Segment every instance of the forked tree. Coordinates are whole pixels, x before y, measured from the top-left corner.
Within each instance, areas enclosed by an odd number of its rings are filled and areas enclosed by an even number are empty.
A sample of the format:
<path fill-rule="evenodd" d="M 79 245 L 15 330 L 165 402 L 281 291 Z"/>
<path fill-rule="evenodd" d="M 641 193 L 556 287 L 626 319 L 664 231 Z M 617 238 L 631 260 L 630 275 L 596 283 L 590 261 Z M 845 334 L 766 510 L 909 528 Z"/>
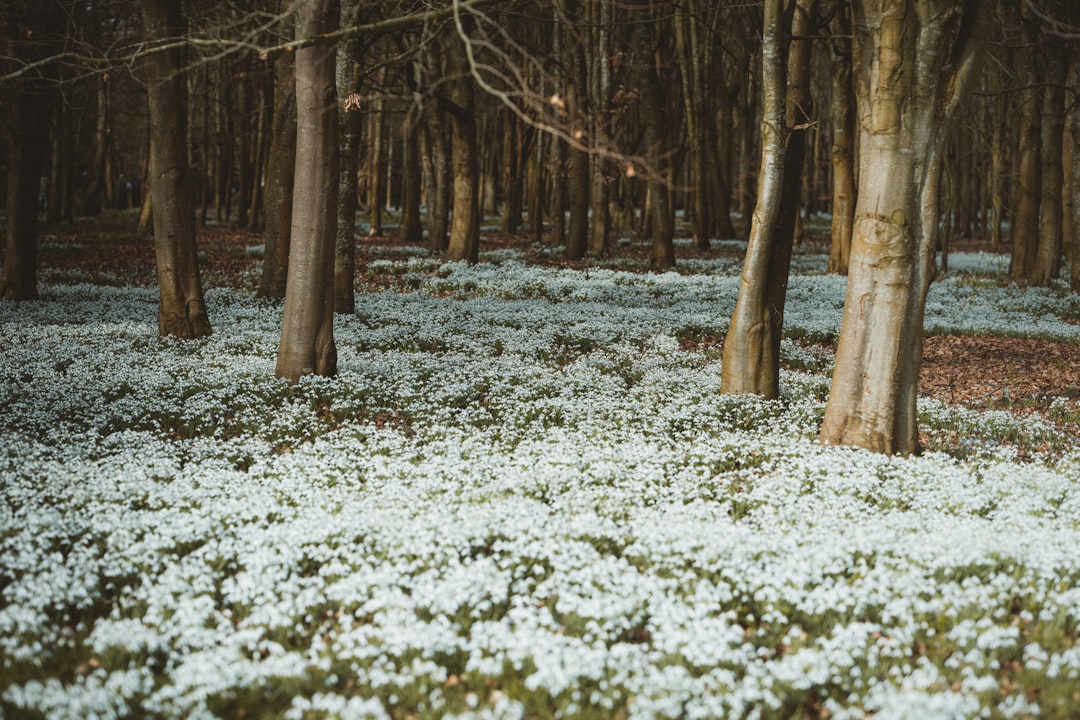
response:
<path fill-rule="evenodd" d="M 336 83 L 336 52 L 333 45 L 316 44 L 298 49 L 295 61 L 297 133 L 290 250 L 282 330 L 276 368 L 276 376 L 295 382 L 305 374 L 336 375 L 336 348 L 333 331 L 333 272 L 339 175 L 338 118 Z M 339 6 L 335 0 L 301 0 L 295 4 L 297 38 L 313 37 L 333 31 L 339 24 Z"/>
<path fill-rule="evenodd" d="M 195 222 L 187 148 L 186 80 L 182 70 L 185 64 L 181 47 L 175 45 L 151 49 L 145 61 L 150 127 L 150 186 L 152 201 L 157 274 L 160 294 L 158 319 L 160 335 L 184 338 L 197 338 L 210 334 L 211 328 L 204 299 L 197 257 Z M 184 21 L 179 0 L 141 0 L 145 36 L 151 45 L 170 43 L 185 35 Z"/>
<path fill-rule="evenodd" d="M 916 409 L 926 297 L 935 272 L 940 170 L 948 139 L 958 113 L 978 78 L 986 46 L 988 26 L 994 3 L 981 0 L 854 0 L 853 11 L 856 89 L 860 120 L 859 181 L 847 288 L 833 380 L 820 435 L 821 442 L 849 444 L 887 453 L 911 454 L 919 450 Z"/>

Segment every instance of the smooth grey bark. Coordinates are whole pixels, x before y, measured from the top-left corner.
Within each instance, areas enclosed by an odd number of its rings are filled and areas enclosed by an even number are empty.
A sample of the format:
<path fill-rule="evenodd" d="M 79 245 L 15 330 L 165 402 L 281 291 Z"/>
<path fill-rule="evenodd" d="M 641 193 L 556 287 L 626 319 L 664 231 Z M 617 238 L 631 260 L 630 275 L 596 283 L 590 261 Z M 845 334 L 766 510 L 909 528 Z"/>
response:
<path fill-rule="evenodd" d="M 337 357 L 333 331 L 333 270 L 339 173 L 338 119 L 334 49 L 314 44 L 296 51 L 295 71 L 297 114 L 297 137 L 289 267 L 281 334 L 275 374 L 294 383 L 306 374 L 336 375 Z M 336 0 L 299 0 L 296 4 L 296 36 L 301 39 L 333 31 L 339 24 L 339 8 Z"/>
<path fill-rule="evenodd" d="M 148 54 L 145 64 L 150 126 L 150 177 L 157 275 L 160 294 L 158 321 L 160 334 L 184 338 L 198 338 L 212 333 L 201 284 L 196 247 L 195 222 L 187 148 L 186 80 L 182 72 L 185 62 L 180 48 Z M 180 3 L 173 0 L 141 0 L 143 24 L 148 43 L 166 42 L 184 33 Z"/>
<path fill-rule="evenodd" d="M 882 453 L 912 454 L 919 449 L 916 408 L 926 297 L 936 270 L 935 259 L 939 219 L 938 202 L 942 161 L 957 117 L 978 78 L 986 48 L 992 4 L 954 0 L 854 0 L 853 9 L 858 107 L 860 114 L 860 164 L 851 261 L 834 373 L 820 438 L 823 443 L 856 445 Z"/>

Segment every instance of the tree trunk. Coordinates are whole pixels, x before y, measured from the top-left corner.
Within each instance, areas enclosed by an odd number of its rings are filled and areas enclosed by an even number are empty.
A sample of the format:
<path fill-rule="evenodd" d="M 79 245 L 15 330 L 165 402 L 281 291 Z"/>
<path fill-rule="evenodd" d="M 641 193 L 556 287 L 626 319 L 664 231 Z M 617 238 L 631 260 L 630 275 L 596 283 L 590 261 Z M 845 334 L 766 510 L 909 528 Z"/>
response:
<path fill-rule="evenodd" d="M 588 246 L 589 220 L 591 181 L 591 161 L 588 153 L 572 146 L 569 151 L 569 178 L 567 184 L 570 216 L 566 239 L 564 256 L 568 260 L 580 260 L 585 256 Z M 575 44 L 565 50 L 569 70 L 567 104 L 572 123 L 571 134 L 581 145 L 588 145 L 590 136 L 589 129 L 588 86 L 585 53 L 581 38 L 576 38 Z M 579 22 L 583 20 L 580 10 L 581 0 L 567 0 L 567 17 Z"/>
<path fill-rule="evenodd" d="M 421 208 L 422 190 L 419 127 L 416 117 L 410 114 L 403 128 L 403 143 L 402 222 L 399 238 L 408 243 L 422 243 L 424 238 L 421 217 Z"/>
<path fill-rule="evenodd" d="M 452 164 L 452 152 L 447 135 L 445 111 L 438 103 L 428 108 L 429 117 L 427 135 L 432 165 L 433 192 L 429 197 L 428 229 L 430 250 L 435 253 L 444 253 L 448 246 L 453 181 Z"/>
<path fill-rule="evenodd" d="M 1041 111 L 1040 202 L 1039 207 L 1037 251 L 1028 278 L 1035 285 L 1046 286 L 1060 274 L 1062 262 L 1063 238 L 1063 191 L 1064 187 L 1063 144 L 1065 117 L 1065 85 L 1068 69 L 1065 47 L 1048 38 L 1046 55 L 1042 62 L 1045 82 Z"/>
<path fill-rule="evenodd" d="M 290 247 L 297 128 L 296 123 L 296 101 L 293 53 L 282 53 L 275 62 L 275 108 L 265 190 L 266 220 L 264 235 L 265 244 L 262 275 L 257 295 L 264 298 L 283 299 L 285 295 Z"/>
<path fill-rule="evenodd" d="M 1040 127 L 1041 93 L 1037 85 L 1040 79 L 1035 57 L 1035 34 L 1029 32 L 1030 45 L 1018 58 L 1019 65 L 1018 74 L 1022 85 L 1019 126 L 1019 163 L 1017 173 L 1018 197 L 1010 233 L 1012 248 L 1009 276 L 1015 278 L 1027 278 L 1032 269 L 1038 244 L 1038 224 L 1041 184 L 1040 151 Z"/>
<path fill-rule="evenodd" d="M 186 142 L 186 81 L 182 73 L 186 63 L 179 48 L 148 55 L 146 63 L 151 141 L 150 172 L 157 271 L 160 293 L 159 316 L 159 334 L 184 338 L 197 338 L 210 334 L 211 330 L 204 299 L 197 257 L 194 214 Z M 142 13 L 145 33 L 149 42 L 156 43 L 182 36 L 184 32 L 180 3 L 173 0 L 142 0 Z"/>
<path fill-rule="evenodd" d="M 1071 285 L 1074 292 L 1080 292 L 1080 112 L 1074 110 L 1069 125 L 1069 129 L 1072 142 L 1072 153 L 1071 157 L 1072 171 L 1072 179 L 1070 200 L 1071 224 L 1072 233 L 1070 238 L 1072 259 L 1070 275 Z"/>
<path fill-rule="evenodd" d="M 383 235 L 382 224 L 386 190 L 384 186 L 384 161 L 385 155 L 384 144 L 384 114 L 385 102 L 382 97 L 377 97 L 373 104 L 373 110 L 369 117 L 370 136 L 367 156 L 368 192 L 370 229 L 369 236 L 379 236 Z M 380 76 L 379 88 L 384 87 L 385 71 Z"/>
<path fill-rule="evenodd" d="M 832 20 L 832 92 L 830 109 L 833 135 L 831 156 L 833 177 L 831 239 L 828 273 L 846 274 L 848 270 L 856 195 L 854 172 L 854 151 L 855 113 L 852 83 L 852 61 L 851 24 L 847 9 L 840 9 Z"/>
<path fill-rule="evenodd" d="M 480 184 L 475 107 L 475 86 L 466 57 L 462 38 L 454 35 L 449 39 L 448 54 L 448 64 L 457 77 L 451 82 L 447 102 L 451 122 L 452 138 L 453 188 L 453 211 L 449 241 L 445 257 L 447 261 L 465 261 L 472 263 L 478 262 L 480 214 L 479 202 Z"/>
<path fill-rule="evenodd" d="M 779 397 L 779 354 L 791 254 L 799 206 L 801 173 L 812 106 L 809 86 L 811 18 L 814 0 L 798 0 L 794 14 L 786 20 L 781 0 L 766 0 L 762 50 L 763 63 L 762 84 L 763 102 L 761 175 L 738 299 L 724 343 L 721 371 L 721 391 L 727 393 L 753 393 L 769 398 Z M 787 50 L 783 47 L 783 37 L 794 36 Z"/>
<path fill-rule="evenodd" d="M 909 454 L 919 450 L 916 409 L 925 301 L 933 275 L 938 223 L 937 201 L 942 160 L 957 114 L 976 81 L 982 63 L 991 5 L 950 0 L 855 0 L 853 14 L 858 102 L 861 120 L 859 185 L 847 289 L 833 380 L 820 438 L 826 444 L 852 444 L 879 452 Z"/>
<path fill-rule="evenodd" d="M 294 383 L 307 374 L 330 376 L 336 374 L 337 355 L 333 332 L 333 269 L 339 172 L 338 122 L 336 89 L 335 52 L 323 45 L 318 44 L 297 50 L 295 64 L 297 114 L 297 136 L 289 269 L 281 336 L 275 374 Z M 296 37 L 305 38 L 332 31 L 340 22 L 339 8 L 336 0 L 299 0 L 296 4 Z"/>
<path fill-rule="evenodd" d="M 339 162 L 338 199 L 336 211 L 336 237 L 334 255 L 334 312 L 350 314 L 355 312 L 355 293 L 354 286 L 356 243 L 356 222 L 359 160 L 363 117 L 358 106 L 343 101 L 339 105 Z M 338 98 L 347 98 L 359 92 L 360 62 L 363 50 L 359 36 L 344 41 L 337 46 L 336 84 Z M 357 16 L 357 0 L 344 0 L 341 4 L 341 18 L 344 23 Z"/>
<path fill-rule="evenodd" d="M 592 39 L 587 48 L 592 104 L 590 119 L 591 144 L 594 148 L 608 145 L 610 100 L 612 85 L 610 60 L 613 55 L 612 42 L 613 0 L 588 0 L 590 24 L 593 28 Z M 598 154 L 591 157 L 591 181 L 590 194 L 591 216 L 591 230 L 588 242 L 588 254 L 593 257 L 601 257 L 607 254 L 611 224 L 609 206 L 610 185 L 609 160 Z"/>
<path fill-rule="evenodd" d="M 10 123 L 6 204 L 6 252 L 0 284 L 0 300 L 26 300 L 37 299 L 39 193 L 43 159 L 47 154 L 51 112 L 53 103 L 51 87 L 31 87 L 24 81 L 8 97 L 8 111 Z"/>
<path fill-rule="evenodd" d="M 535 131 L 532 150 L 529 154 L 527 164 L 527 214 L 533 241 L 539 243 L 542 239 L 543 228 L 544 188 L 544 169 L 545 134 Z"/>

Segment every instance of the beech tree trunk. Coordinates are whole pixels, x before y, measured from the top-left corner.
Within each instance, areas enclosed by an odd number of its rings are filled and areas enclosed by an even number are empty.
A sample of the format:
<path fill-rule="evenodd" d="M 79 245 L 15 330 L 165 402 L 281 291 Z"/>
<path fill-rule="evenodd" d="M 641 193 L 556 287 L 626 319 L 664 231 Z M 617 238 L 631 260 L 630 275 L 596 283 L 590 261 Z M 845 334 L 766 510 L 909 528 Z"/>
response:
<path fill-rule="evenodd" d="M 1035 44 L 1037 34 L 1029 28 L 1024 37 L 1029 40 L 1028 47 L 1018 54 L 1018 77 L 1022 86 L 1019 127 L 1019 163 L 1017 169 L 1017 200 L 1010 234 L 1012 249 L 1009 275 L 1014 278 L 1027 278 L 1032 269 L 1038 244 L 1038 221 L 1041 190 L 1040 144 L 1041 94 L 1038 84 L 1040 76 L 1037 66 Z"/>
<path fill-rule="evenodd" d="M 421 217 L 422 186 L 419 129 L 416 118 L 410 115 L 403 127 L 403 152 L 402 163 L 403 167 L 402 188 L 402 222 L 399 236 L 401 240 L 410 243 L 422 243 L 424 238 Z"/>
<path fill-rule="evenodd" d="M 916 405 L 926 295 L 935 272 L 939 183 L 943 157 L 957 114 L 977 80 L 984 53 L 992 5 L 958 0 L 854 0 L 853 13 L 858 104 L 861 119 L 859 184 L 848 283 L 833 379 L 820 436 L 821 442 L 850 444 L 885 453 L 911 454 L 919 450 Z"/>
<path fill-rule="evenodd" d="M 450 37 L 448 51 L 449 66 L 457 77 L 451 82 L 447 101 L 448 113 L 451 117 L 453 182 L 453 209 L 448 246 L 444 257 L 448 261 L 465 261 L 472 263 L 478 262 L 480 214 L 479 200 L 480 190 L 480 173 L 477 142 L 477 131 L 475 111 L 475 86 L 466 57 L 462 39 L 455 34 Z"/>
<path fill-rule="evenodd" d="M 281 337 L 275 374 L 292 382 L 307 374 L 330 376 L 336 374 L 337 355 L 333 331 L 333 269 L 339 173 L 338 120 L 336 85 L 336 54 L 332 47 L 314 45 L 297 50 L 295 64 L 297 115 L 297 136 L 289 269 Z M 296 4 L 296 37 L 304 38 L 332 31 L 339 23 L 339 8 L 336 0 L 298 0 Z"/>
<path fill-rule="evenodd" d="M 296 121 L 296 91 L 293 53 L 282 53 L 275 62 L 275 106 L 265 188 L 266 220 L 264 234 L 265 247 L 261 280 L 257 295 L 264 298 L 283 299 L 285 295 L 290 247 L 297 128 Z"/>
<path fill-rule="evenodd" d="M 570 215 L 565 244 L 565 259 L 578 261 L 584 257 L 588 248 L 589 218 L 591 183 L 591 162 L 588 152 L 572 147 L 568 151 L 568 200 Z M 577 37 L 574 44 L 566 49 L 566 60 L 569 70 L 567 100 L 568 111 L 572 120 L 572 134 L 581 144 L 588 145 L 589 137 L 588 78 L 584 48 Z M 566 0 L 567 16 L 578 23 L 582 21 L 581 0 Z"/>
<path fill-rule="evenodd" d="M 194 210 L 186 143 L 186 79 L 181 73 L 186 64 L 179 48 L 147 55 L 146 73 L 151 139 L 150 173 L 157 272 L 160 292 L 159 315 L 159 334 L 184 338 L 197 338 L 210 334 L 211 328 L 204 299 L 197 257 Z M 179 0 L 141 0 L 144 29 L 149 43 L 168 41 L 184 34 L 183 19 Z"/>
<path fill-rule="evenodd" d="M 799 206 L 801 173 L 806 145 L 806 131 L 812 111 L 809 83 L 811 14 L 815 0 L 798 0 L 793 15 L 785 17 L 781 0 L 766 0 L 762 49 L 763 62 L 762 89 L 763 101 L 761 173 L 758 183 L 758 195 L 740 285 L 739 295 L 723 348 L 721 372 L 721 391 L 727 393 L 751 393 L 770 398 L 779 397 L 779 354 L 791 254 Z M 794 37 L 785 51 L 784 38 L 788 36 Z"/>
<path fill-rule="evenodd" d="M 855 113 L 852 80 L 852 61 L 851 24 L 848 9 L 839 9 L 832 22 L 833 37 L 832 42 L 831 100 L 830 111 L 833 135 L 831 156 L 833 177 L 832 200 L 831 241 L 828 272 L 846 274 L 848 270 L 856 195 L 854 166 Z"/>
<path fill-rule="evenodd" d="M 1071 214 L 1071 256 L 1072 260 L 1070 272 L 1071 286 L 1074 292 L 1080 292 L 1080 112 L 1073 111 L 1069 125 L 1069 130 L 1072 143 L 1072 153 L 1071 157 L 1072 173 L 1071 194 L 1069 200 L 1069 210 Z"/>
<path fill-rule="evenodd" d="M 359 108 L 340 102 L 339 107 L 339 171 L 334 262 L 334 312 L 349 314 L 355 312 L 354 280 L 356 247 L 356 224 L 359 158 L 361 143 L 363 116 Z M 353 37 L 337 45 L 336 73 L 337 92 L 338 98 L 346 98 L 359 91 L 360 60 L 363 50 L 360 37 Z M 341 4 L 341 17 L 343 22 L 355 21 L 358 11 L 357 0 L 344 0 Z"/>
<path fill-rule="evenodd" d="M 40 183 L 44 168 L 44 159 L 49 156 L 49 136 L 56 93 L 54 67 L 46 65 L 38 76 L 30 75 L 12 80 L 4 89 L 0 103 L 7 115 L 8 131 L 6 206 L 6 247 L 0 286 L 0 300 L 31 300 L 37 298 L 38 244 L 38 215 L 43 209 L 39 203 Z M 27 61 L 41 60 L 53 54 L 58 41 L 56 36 L 62 28 L 63 18 L 59 4 L 22 0 L 7 3 L 0 21 L 0 53 L 7 57 L 18 57 Z"/>
<path fill-rule="evenodd" d="M 1065 118 L 1065 86 L 1068 70 L 1066 60 L 1067 48 L 1047 37 L 1044 47 L 1048 49 L 1042 62 L 1045 82 L 1041 107 L 1040 194 L 1037 250 L 1028 278 L 1035 285 L 1046 286 L 1059 276 L 1062 264 L 1063 238 L 1063 194 L 1064 190 L 1063 145 Z"/>

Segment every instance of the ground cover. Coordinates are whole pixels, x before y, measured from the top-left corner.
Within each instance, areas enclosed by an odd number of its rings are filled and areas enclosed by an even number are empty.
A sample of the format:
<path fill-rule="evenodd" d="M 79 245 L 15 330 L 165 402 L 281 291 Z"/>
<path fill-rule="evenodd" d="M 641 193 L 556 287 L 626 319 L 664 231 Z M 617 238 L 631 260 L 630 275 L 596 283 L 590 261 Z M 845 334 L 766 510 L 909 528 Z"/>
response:
<path fill-rule="evenodd" d="M 791 284 L 780 401 L 719 395 L 719 344 L 738 289 L 739 244 L 688 255 L 676 273 L 647 274 L 633 241 L 609 260 L 566 266 L 551 249 L 491 238 L 480 266 L 444 265 L 421 249 L 374 238 L 360 246 L 358 313 L 336 319 L 340 376 L 287 386 L 272 379 L 281 306 L 252 297 L 259 238 L 218 230 L 204 242 L 214 336 L 196 343 L 158 340 L 152 274 L 134 260 L 103 271 L 93 260 L 96 242 L 126 247 L 123 237 L 54 237 L 46 248 L 42 302 L 0 305 L 0 489 L 0 710 L 12 717 L 841 717 L 1071 717 L 1079 705 L 1080 509 L 1075 360 L 1080 302 L 1063 288 L 1023 288 L 1005 282 L 1000 257 L 974 252 L 955 255 L 928 301 L 926 395 L 919 404 L 925 454 L 904 460 L 816 444 L 840 316 L 844 279 L 824 275 L 821 247 L 800 247 Z"/>

